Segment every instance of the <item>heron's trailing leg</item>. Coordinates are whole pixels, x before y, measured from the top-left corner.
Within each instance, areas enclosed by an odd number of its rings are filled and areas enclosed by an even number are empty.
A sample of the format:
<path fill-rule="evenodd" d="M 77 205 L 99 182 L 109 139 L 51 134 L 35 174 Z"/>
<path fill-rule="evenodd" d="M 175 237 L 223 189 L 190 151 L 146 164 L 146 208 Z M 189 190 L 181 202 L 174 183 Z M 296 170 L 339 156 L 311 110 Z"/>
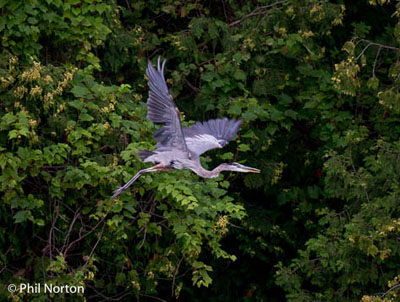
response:
<path fill-rule="evenodd" d="M 164 166 L 160 165 L 162 164 L 158 164 L 154 166 L 149 168 L 140 170 L 137 174 L 128 181 L 124 186 L 120 187 L 116 190 L 113 193 L 111 200 L 117 197 L 122 193 L 135 181 L 143 174 L 149 172 L 151 172 L 163 170 Z"/>

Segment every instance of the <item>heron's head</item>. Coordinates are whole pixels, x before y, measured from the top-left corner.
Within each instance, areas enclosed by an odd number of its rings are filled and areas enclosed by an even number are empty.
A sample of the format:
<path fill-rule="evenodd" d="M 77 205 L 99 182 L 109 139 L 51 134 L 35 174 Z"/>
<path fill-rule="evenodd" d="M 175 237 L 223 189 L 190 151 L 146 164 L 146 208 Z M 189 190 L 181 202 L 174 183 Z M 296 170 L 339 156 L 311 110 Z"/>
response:
<path fill-rule="evenodd" d="M 218 140 L 219 148 L 223 148 L 227 143 L 227 141 L 223 140 Z"/>
<path fill-rule="evenodd" d="M 248 173 L 260 173 L 260 170 L 252 167 L 250 167 L 237 163 L 233 162 L 235 163 L 228 163 L 224 164 L 224 168 L 229 171 L 239 172 Z"/>

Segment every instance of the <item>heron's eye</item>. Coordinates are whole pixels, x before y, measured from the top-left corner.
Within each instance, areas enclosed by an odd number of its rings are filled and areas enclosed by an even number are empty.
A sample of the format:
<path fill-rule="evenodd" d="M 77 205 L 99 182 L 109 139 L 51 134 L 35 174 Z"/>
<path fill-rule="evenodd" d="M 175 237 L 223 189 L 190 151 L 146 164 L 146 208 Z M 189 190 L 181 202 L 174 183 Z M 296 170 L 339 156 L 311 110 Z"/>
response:
<path fill-rule="evenodd" d="M 224 140 L 219 140 L 218 142 L 223 148 L 226 144 L 226 141 Z"/>

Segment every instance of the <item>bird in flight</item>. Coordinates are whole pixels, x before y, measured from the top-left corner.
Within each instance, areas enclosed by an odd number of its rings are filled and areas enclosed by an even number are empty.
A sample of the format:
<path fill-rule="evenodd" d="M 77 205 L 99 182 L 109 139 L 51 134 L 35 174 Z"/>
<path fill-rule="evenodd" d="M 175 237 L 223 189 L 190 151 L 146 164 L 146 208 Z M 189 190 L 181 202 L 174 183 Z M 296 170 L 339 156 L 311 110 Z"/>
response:
<path fill-rule="evenodd" d="M 155 124 L 163 126 L 154 132 L 154 137 L 157 143 L 156 151 L 141 150 L 138 155 L 143 162 L 151 162 L 156 165 L 149 168 L 141 170 L 123 186 L 114 191 L 111 199 L 116 198 L 144 173 L 160 171 L 170 171 L 174 169 L 190 169 L 198 175 L 204 178 L 214 178 L 218 177 L 221 171 L 226 171 L 260 173 L 260 170 L 237 163 L 222 163 L 214 169 L 210 171 L 203 168 L 200 162 L 200 155 L 209 150 L 216 148 L 223 148 L 236 134 L 242 121 L 233 119 L 229 120 L 227 118 L 217 119 L 212 119 L 205 122 L 198 122 L 189 127 L 182 128 L 180 121 L 180 114 L 168 89 L 165 81 L 164 74 L 165 60 L 161 63 L 158 57 L 157 67 L 157 71 L 153 66 L 149 60 L 146 72 L 150 89 L 147 103 L 147 118 Z"/>

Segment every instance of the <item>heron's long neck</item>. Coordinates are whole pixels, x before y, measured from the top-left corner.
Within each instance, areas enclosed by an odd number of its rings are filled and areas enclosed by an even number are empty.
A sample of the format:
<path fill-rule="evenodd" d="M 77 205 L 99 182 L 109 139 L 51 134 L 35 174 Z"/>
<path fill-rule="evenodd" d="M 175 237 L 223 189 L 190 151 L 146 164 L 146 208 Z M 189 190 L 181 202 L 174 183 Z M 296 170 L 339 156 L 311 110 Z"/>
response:
<path fill-rule="evenodd" d="M 224 167 L 222 163 L 211 171 L 205 169 L 200 165 L 194 170 L 193 168 L 193 170 L 196 174 L 204 178 L 214 178 L 218 177 L 220 172 L 224 170 L 223 167 Z"/>

